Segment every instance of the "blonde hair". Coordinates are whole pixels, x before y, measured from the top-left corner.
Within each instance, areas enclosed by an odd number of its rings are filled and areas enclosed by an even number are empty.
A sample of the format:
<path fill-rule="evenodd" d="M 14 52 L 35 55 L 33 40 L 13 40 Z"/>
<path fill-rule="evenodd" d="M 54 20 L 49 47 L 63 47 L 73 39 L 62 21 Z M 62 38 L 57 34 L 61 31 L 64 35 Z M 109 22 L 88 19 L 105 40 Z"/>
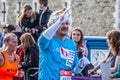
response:
<path fill-rule="evenodd" d="M 25 4 L 22 9 L 18 17 L 18 22 L 21 26 L 23 18 L 27 15 L 24 13 L 28 10 L 31 10 L 32 9 L 31 5 L 27 4 Z M 33 22 L 36 18 L 36 16 L 35 11 L 32 16 L 30 21 Z"/>

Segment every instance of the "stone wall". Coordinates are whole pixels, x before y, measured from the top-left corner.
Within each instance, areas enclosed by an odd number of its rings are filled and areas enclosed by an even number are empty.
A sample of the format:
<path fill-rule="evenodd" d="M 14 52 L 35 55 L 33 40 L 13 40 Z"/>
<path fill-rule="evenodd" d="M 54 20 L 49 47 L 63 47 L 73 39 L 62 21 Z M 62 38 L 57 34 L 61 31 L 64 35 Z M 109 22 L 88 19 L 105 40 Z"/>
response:
<path fill-rule="evenodd" d="M 93 36 L 105 36 L 106 32 L 109 30 L 113 29 L 113 25 L 115 21 L 113 17 L 113 13 L 115 10 L 114 8 L 116 0 L 72 0 L 72 7 L 73 5 L 72 12 L 72 27 L 81 27 L 82 31 L 83 31 L 84 35 L 88 36 L 92 35 Z M 13 24 L 19 29 L 17 25 L 16 19 L 17 19 L 19 9 L 18 8 L 18 3 L 21 2 L 21 6 L 26 3 L 28 2 L 29 3 L 34 7 L 34 3 L 38 1 L 37 0 L 1 0 L 0 3 L 1 6 L 0 7 L 1 11 L 3 11 L 3 2 L 5 1 L 6 5 L 6 22 L 4 23 L 2 22 L 3 14 L 4 13 L 0 12 L 0 26 L 1 28 L 4 24 L 8 23 L 9 24 Z M 49 6 L 53 11 L 56 10 L 61 9 L 63 5 L 63 0 L 49 0 Z"/>
<path fill-rule="evenodd" d="M 74 3 L 75 8 L 73 10 L 73 27 L 74 27 L 78 26 L 82 28 L 85 35 L 89 35 L 104 36 L 107 31 L 113 29 L 113 25 L 115 21 L 113 17 L 113 13 L 115 10 L 114 11 L 115 0 L 75 0 L 77 1 L 72 1 L 73 5 Z"/>

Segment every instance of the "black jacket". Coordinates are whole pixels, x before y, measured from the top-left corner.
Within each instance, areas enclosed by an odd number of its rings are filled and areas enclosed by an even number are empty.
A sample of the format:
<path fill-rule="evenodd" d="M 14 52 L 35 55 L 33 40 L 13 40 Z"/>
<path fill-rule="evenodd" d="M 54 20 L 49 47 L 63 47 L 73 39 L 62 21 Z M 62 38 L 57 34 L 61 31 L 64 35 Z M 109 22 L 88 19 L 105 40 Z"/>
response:
<path fill-rule="evenodd" d="M 50 10 L 47 6 L 47 9 L 43 14 L 41 18 L 41 23 L 40 21 L 40 17 L 42 13 L 42 10 L 39 11 L 39 32 L 41 33 L 43 31 L 43 27 L 46 27 L 47 29 L 47 24 L 49 19 L 52 12 L 52 10 Z"/>
<path fill-rule="evenodd" d="M 21 24 L 18 25 L 21 27 L 21 31 L 24 33 L 25 32 L 30 32 L 30 34 L 32 30 L 31 29 L 33 28 L 38 29 L 39 25 L 39 14 L 38 13 L 34 13 L 36 14 L 36 19 L 32 22 L 31 23 L 30 18 L 24 17 Z M 35 32 L 34 35 L 32 32 L 32 35 L 34 38 L 37 43 L 37 40 L 40 34 L 39 32 Z M 25 28 L 29 28 L 30 31 L 25 31 Z"/>
<path fill-rule="evenodd" d="M 39 50 L 37 45 L 35 43 L 35 45 L 28 49 L 24 52 L 23 61 L 21 63 L 22 67 L 20 68 L 22 69 L 26 72 L 27 69 L 34 67 L 38 67 L 39 63 Z"/>
<path fill-rule="evenodd" d="M 36 18 L 32 23 L 30 20 L 31 18 L 24 17 L 21 24 L 19 22 L 19 25 L 21 29 L 22 32 L 26 32 L 25 29 L 26 27 L 30 29 L 35 28 L 37 28 L 39 25 L 39 14 L 35 12 Z"/>

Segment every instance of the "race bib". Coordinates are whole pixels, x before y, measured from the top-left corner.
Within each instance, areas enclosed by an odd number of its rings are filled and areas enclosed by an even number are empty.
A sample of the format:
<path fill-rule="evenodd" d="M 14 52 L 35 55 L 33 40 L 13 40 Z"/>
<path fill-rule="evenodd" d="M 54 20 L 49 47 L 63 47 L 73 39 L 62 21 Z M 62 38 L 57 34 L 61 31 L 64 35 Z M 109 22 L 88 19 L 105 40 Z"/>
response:
<path fill-rule="evenodd" d="M 60 70 L 60 80 L 73 80 L 71 78 L 72 74 L 73 73 L 69 70 Z"/>

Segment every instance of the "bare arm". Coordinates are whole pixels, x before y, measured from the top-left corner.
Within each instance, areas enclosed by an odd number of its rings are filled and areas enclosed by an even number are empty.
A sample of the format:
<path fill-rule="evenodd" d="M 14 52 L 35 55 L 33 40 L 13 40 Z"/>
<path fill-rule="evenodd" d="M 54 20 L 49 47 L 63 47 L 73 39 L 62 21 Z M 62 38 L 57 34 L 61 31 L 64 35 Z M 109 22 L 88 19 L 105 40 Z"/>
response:
<path fill-rule="evenodd" d="M 109 58 L 107 57 L 101 61 L 100 64 L 97 65 L 94 69 L 95 71 L 99 69 L 101 64 L 107 62 L 105 61 Z"/>
<path fill-rule="evenodd" d="M 0 55 L 0 65 L 1 67 L 4 63 L 4 58 L 1 52 Z"/>
<path fill-rule="evenodd" d="M 120 58 L 119 54 L 118 56 L 117 54 L 115 61 L 115 63 L 114 67 L 111 68 L 111 72 L 116 72 L 117 70 L 118 65 Z"/>
<path fill-rule="evenodd" d="M 107 56 L 105 59 L 100 62 L 100 64 L 99 64 L 92 69 L 90 70 L 88 70 L 88 74 L 90 74 L 98 70 L 99 69 L 101 64 L 107 62 L 105 61 L 109 58 Z"/>

